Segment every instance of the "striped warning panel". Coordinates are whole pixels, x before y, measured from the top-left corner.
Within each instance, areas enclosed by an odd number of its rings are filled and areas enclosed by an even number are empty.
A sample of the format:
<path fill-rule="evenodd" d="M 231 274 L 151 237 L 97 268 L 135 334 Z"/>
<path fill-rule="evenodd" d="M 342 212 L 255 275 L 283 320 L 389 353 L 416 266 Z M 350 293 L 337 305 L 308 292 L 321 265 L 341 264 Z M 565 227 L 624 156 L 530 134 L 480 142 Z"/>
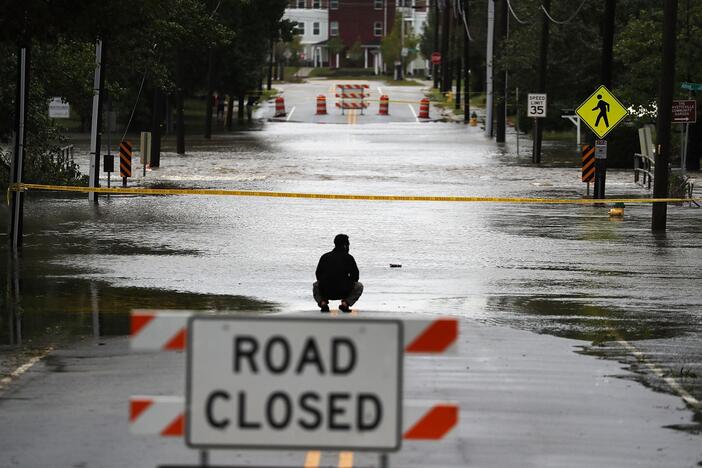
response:
<path fill-rule="evenodd" d="M 130 338 L 131 349 L 135 351 L 183 351 L 186 347 L 187 335 L 186 330 L 188 318 L 195 313 L 187 311 L 133 310 L 131 315 Z M 438 317 L 429 319 L 419 318 L 406 319 L 402 321 L 404 333 L 404 352 L 409 354 L 446 355 L 457 354 L 458 319 L 450 317 Z"/>
<path fill-rule="evenodd" d="M 342 89 L 368 89 L 370 85 L 366 84 L 337 84 L 336 87 Z"/>
<path fill-rule="evenodd" d="M 335 94 L 335 97 L 339 98 L 348 99 L 362 99 L 366 97 L 369 97 L 371 95 L 368 93 L 356 93 L 350 92 L 352 93 L 343 93 L 339 94 L 339 93 Z"/>
<path fill-rule="evenodd" d="M 582 182 L 590 182 L 594 180 L 595 172 L 595 149 L 594 145 L 582 145 Z"/>
<path fill-rule="evenodd" d="M 130 400 L 130 433 L 140 435 L 154 435 L 166 437 L 182 437 L 185 432 L 185 398 L 176 396 L 132 396 Z M 406 440 L 438 440 L 445 439 L 457 425 L 459 420 L 459 408 L 458 404 L 451 402 L 408 401 L 403 404 L 403 419 L 402 438 Z"/>
<path fill-rule="evenodd" d="M 130 141 L 125 140 L 120 143 L 120 177 L 132 177 L 132 146 Z"/>
<path fill-rule="evenodd" d="M 368 108 L 369 104 L 365 102 L 336 102 L 336 107 L 338 107 L 344 109 L 364 109 Z"/>
<path fill-rule="evenodd" d="M 145 435 L 178 436 L 182 436 L 184 432 L 184 411 L 185 403 L 184 398 L 180 397 L 164 396 L 134 396 L 130 398 L 130 432 L 134 434 Z"/>

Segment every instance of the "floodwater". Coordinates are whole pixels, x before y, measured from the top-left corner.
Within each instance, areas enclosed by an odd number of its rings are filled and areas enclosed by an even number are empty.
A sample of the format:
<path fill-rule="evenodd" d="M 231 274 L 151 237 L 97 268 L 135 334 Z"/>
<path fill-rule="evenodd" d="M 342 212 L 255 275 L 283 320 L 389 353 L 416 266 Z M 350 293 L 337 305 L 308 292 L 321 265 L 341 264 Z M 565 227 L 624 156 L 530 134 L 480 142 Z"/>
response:
<path fill-rule="evenodd" d="M 606 206 L 315 200 L 210 196 L 103 196 L 98 206 L 89 205 L 85 195 L 34 193 L 26 197 L 24 253 L 18 263 L 10 263 L 5 245 L 0 253 L 9 282 L 14 268 L 21 279 L 18 308 L 8 291 L 0 319 L 0 345 L 40 345 L 77 336 L 128 333 L 127 312 L 134 308 L 168 308 L 214 310 L 294 311 L 315 309 L 310 290 L 318 257 L 332 248 L 334 234 L 348 233 L 365 289 L 358 309 L 447 314 L 592 342 L 587 351 L 627 361 L 618 342 L 628 340 L 680 380 L 688 391 L 702 398 L 702 210 L 682 205 L 669 205 L 669 230 L 664 236 L 650 233 L 651 205 L 627 205 L 623 219 L 609 218 Z M 148 172 L 142 181 L 138 164 L 134 184 L 151 187 L 206 188 L 328 193 L 572 198 L 586 196 L 574 148 L 549 147 L 540 168 L 530 164 L 530 154 L 515 155 L 514 142 L 498 148 L 478 130 L 452 124 L 328 125 L 273 123 L 260 130 L 221 137 L 211 142 L 194 141 L 188 155 L 178 156 L 166 145 L 161 168 Z M 607 174 L 607 196 L 646 197 L 649 192 L 634 185 L 632 171 L 612 170 Z M 0 209 L 1 229 L 6 232 L 8 209 Z M 656 376 L 641 376 L 656 387 Z"/>

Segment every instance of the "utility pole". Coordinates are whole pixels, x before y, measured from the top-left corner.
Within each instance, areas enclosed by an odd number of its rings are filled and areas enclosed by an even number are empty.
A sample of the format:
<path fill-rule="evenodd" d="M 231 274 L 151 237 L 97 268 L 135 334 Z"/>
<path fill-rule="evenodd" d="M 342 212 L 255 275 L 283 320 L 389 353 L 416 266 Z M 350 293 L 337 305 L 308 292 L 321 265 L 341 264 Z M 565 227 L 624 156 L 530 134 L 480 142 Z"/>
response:
<path fill-rule="evenodd" d="M 673 89 L 675 77 L 676 29 L 678 0 L 663 0 L 664 6 L 663 41 L 661 67 L 661 84 L 658 103 L 657 130 L 657 150 L 655 156 L 655 164 L 653 198 L 667 198 L 669 183 L 669 163 L 671 151 L 671 128 Z M 666 231 L 667 203 L 659 202 L 652 205 L 652 231 Z"/>
<path fill-rule="evenodd" d="M 450 91 L 452 78 L 449 73 L 449 61 L 448 57 L 449 51 L 450 23 L 450 9 L 448 4 L 448 0 L 443 0 L 442 18 L 441 41 L 441 92 L 444 93 Z"/>
<path fill-rule="evenodd" d="M 464 122 L 468 122 L 470 119 L 470 64 L 469 55 L 469 45 L 470 41 L 466 24 L 468 23 L 469 15 L 469 0 L 463 0 L 463 8 L 466 21 L 464 25 L 463 38 L 463 56 L 464 54 L 463 63 L 464 85 Z"/>
<path fill-rule="evenodd" d="M 455 110 L 461 110 L 461 92 L 463 67 L 462 63 L 461 40 L 461 36 L 460 32 L 463 30 L 462 19 L 461 17 L 457 17 L 453 33 L 453 37 L 452 39 L 453 45 L 456 55 L 455 63 L 454 64 L 456 80 L 456 89 L 454 105 Z"/>
<path fill-rule="evenodd" d="M 540 57 L 538 73 L 538 93 L 546 93 L 546 84 L 547 64 L 549 41 L 549 30 L 550 20 L 544 13 L 542 23 L 540 46 Z M 534 119 L 535 122 L 532 158 L 532 162 L 540 164 L 541 160 L 541 154 L 543 134 L 543 119 Z M 542 7 L 549 12 L 551 5 L 551 0 L 543 0 Z"/>
<path fill-rule="evenodd" d="M 603 25 L 602 65 L 601 76 L 602 84 L 608 88 L 611 88 L 612 78 L 613 49 L 614 37 L 616 0 L 606 0 Z"/>
<path fill-rule="evenodd" d="M 207 96 L 206 109 L 205 124 L 204 139 L 211 139 L 212 129 L 213 96 L 214 94 L 213 86 L 214 74 L 214 50 L 209 48 L 208 55 L 207 86 Z"/>
<path fill-rule="evenodd" d="M 506 89 L 507 73 L 506 68 L 498 72 L 495 80 L 496 96 L 496 142 L 500 143 L 504 143 L 506 138 Z M 506 0 L 497 0 L 497 15 L 496 30 L 498 57 L 502 59 L 506 55 L 504 51 L 504 44 L 507 34 L 507 15 L 509 14 Z"/>
<path fill-rule="evenodd" d="M 18 48 L 17 65 L 17 84 L 16 88 L 14 141 L 13 156 L 10 171 L 10 184 L 20 184 L 23 180 L 23 165 L 26 143 L 26 119 L 29 94 L 30 49 L 28 45 L 30 41 L 24 40 L 22 45 Z M 22 248 L 23 222 L 23 209 L 24 193 L 17 190 L 11 192 L 10 241 L 13 254 L 17 254 Z"/>
<path fill-rule="evenodd" d="M 434 52 L 437 52 L 439 49 L 439 11 L 438 4 L 439 0 L 433 0 L 434 25 Z M 433 87 L 438 90 L 439 86 L 439 65 L 432 63 L 432 77 L 434 82 Z"/>
<path fill-rule="evenodd" d="M 488 20 L 487 32 L 486 71 L 486 111 L 485 132 L 488 137 L 492 137 L 493 133 L 493 58 L 494 36 L 495 14 L 495 7 L 494 0 L 487 0 L 488 6 L 487 18 Z"/>
<path fill-rule="evenodd" d="M 89 187 L 94 188 L 99 187 L 100 156 L 101 150 L 101 139 L 102 117 L 104 78 L 104 45 L 102 39 L 96 39 L 96 55 L 93 96 L 91 135 L 90 156 L 89 181 Z M 89 192 L 88 197 L 91 202 L 98 203 L 98 194 L 95 192 Z"/>

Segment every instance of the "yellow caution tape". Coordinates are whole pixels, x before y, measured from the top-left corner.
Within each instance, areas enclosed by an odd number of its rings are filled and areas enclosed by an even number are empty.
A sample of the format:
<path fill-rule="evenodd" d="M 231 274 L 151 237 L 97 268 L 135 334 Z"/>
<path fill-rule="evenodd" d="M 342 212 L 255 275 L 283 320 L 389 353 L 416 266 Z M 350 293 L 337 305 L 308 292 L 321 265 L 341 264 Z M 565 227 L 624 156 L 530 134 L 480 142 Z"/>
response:
<path fill-rule="evenodd" d="M 581 204 L 616 203 L 642 204 L 647 203 L 665 203 L 702 202 L 702 198 L 627 198 L 605 199 L 562 199 L 540 198 L 496 197 L 462 196 L 437 196 L 338 194 L 305 193 L 208 189 L 170 189 L 128 188 L 117 187 L 117 188 L 48 185 L 38 184 L 12 184 L 8 190 L 15 191 L 37 190 L 70 192 L 148 195 L 193 195 L 258 197 L 345 200 L 445 202 L 482 202 L 505 203 L 540 204 Z"/>

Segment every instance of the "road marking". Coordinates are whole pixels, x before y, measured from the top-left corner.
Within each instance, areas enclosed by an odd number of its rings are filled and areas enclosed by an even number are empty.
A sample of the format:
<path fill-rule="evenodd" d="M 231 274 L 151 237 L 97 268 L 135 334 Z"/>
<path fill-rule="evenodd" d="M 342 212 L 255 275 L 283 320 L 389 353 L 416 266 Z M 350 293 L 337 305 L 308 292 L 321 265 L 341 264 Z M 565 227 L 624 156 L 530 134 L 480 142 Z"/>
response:
<path fill-rule="evenodd" d="M 412 105 L 410 104 L 408 104 L 408 106 L 410 109 L 417 123 L 419 123 L 419 120 L 417 115 Z"/>
<path fill-rule="evenodd" d="M 1 379 L 0 380 L 0 391 L 6 388 L 12 381 L 20 376 L 26 372 L 38 362 L 45 357 L 54 350 L 51 346 L 41 354 L 32 358 L 24 364 L 20 366 L 7 376 Z"/>
<path fill-rule="evenodd" d="M 296 109 L 296 108 L 294 105 L 291 110 L 286 119 L 286 121 L 289 121 L 293 114 Z"/>
<path fill-rule="evenodd" d="M 321 451 L 308 451 L 305 460 L 304 468 L 318 468 L 320 463 L 321 457 Z"/>
<path fill-rule="evenodd" d="M 647 359 L 645 355 L 624 339 L 619 339 L 617 342 L 628 350 L 639 362 L 643 364 L 652 372 L 661 379 L 679 396 L 685 401 L 687 405 L 696 409 L 702 409 L 702 406 L 698 400 L 690 394 L 673 378 L 665 375 L 664 371 L 658 366 Z"/>
<path fill-rule="evenodd" d="M 379 87 L 377 87 L 379 94 L 382 95 L 383 93 L 381 88 Z"/>
<path fill-rule="evenodd" d="M 339 461 L 338 468 L 353 468 L 353 452 L 340 452 L 339 455 Z"/>

